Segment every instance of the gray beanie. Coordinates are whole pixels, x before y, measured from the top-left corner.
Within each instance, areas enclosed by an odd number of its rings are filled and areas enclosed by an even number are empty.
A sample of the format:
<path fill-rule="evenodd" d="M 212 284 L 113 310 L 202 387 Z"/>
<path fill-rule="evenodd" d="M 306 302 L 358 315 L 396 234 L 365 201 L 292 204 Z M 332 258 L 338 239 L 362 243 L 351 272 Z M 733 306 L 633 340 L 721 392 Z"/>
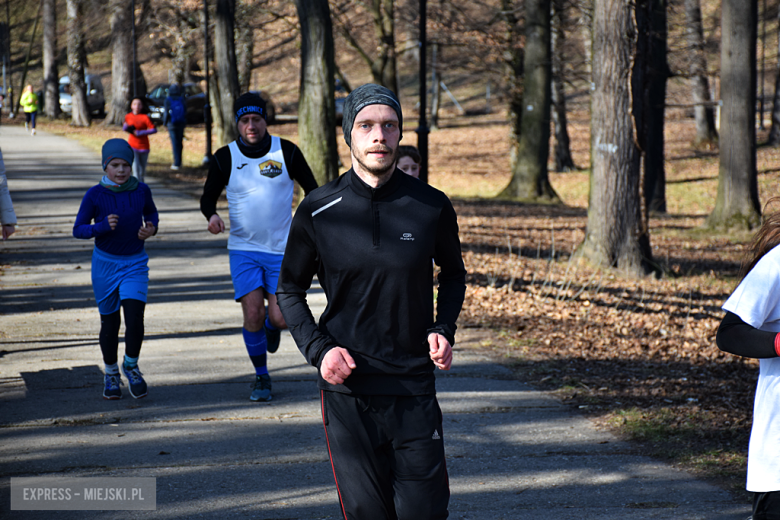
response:
<path fill-rule="evenodd" d="M 398 98 L 392 91 L 385 87 L 374 84 L 365 84 L 352 91 L 344 102 L 343 112 L 342 129 L 346 143 L 351 149 L 351 134 L 356 116 L 366 106 L 378 104 L 389 106 L 394 109 L 398 117 L 400 134 L 399 139 L 402 135 L 402 110 Z"/>
<path fill-rule="evenodd" d="M 106 141 L 102 148 L 102 164 L 104 172 L 111 160 L 117 158 L 125 160 L 128 164 L 132 165 L 134 157 L 133 151 L 128 142 L 123 139 L 114 138 Z"/>

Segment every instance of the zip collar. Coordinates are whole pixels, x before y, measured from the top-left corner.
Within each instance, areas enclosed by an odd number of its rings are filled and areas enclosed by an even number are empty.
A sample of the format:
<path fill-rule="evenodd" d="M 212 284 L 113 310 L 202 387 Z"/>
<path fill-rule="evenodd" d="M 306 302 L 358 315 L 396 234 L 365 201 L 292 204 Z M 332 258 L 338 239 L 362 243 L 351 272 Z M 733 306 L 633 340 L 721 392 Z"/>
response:
<path fill-rule="evenodd" d="M 366 183 L 355 173 L 353 168 L 351 168 L 345 175 L 348 182 L 353 192 L 362 197 L 367 199 L 376 200 L 384 198 L 393 193 L 401 184 L 403 180 L 401 175 L 406 175 L 397 168 L 395 170 L 388 181 L 377 188 L 372 187 Z"/>

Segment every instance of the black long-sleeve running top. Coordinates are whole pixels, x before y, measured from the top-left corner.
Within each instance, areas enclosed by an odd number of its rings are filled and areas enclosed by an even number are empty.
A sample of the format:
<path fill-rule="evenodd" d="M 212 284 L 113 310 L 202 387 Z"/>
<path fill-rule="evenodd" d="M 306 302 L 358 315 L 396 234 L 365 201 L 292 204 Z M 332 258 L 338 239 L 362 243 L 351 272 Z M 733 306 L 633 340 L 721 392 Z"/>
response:
<path fill-rule="evenodd" d="M 332 385 L 319 377 L 318 386 L 325 390 L 368 395 L 422 395 L 435 393 L 434 365 L 429 357 L 428 335 L 434 332 L 442 334 L 453 344 L 456 323 L 465 295 L 465 269 L 462 261 L 456 214 L 449 200 L 443 193 L 396 169 L 391 178 L 377 189 L 367 185 L 352 170 L 308 195 L 297 209 L 291 228 L 280 275 L 277 297 L 287 324 L 299 348 L 311 365 L 318 367 L 327 352 L 337 346 L 346 347 L 358 366 L 342 385 Z M 315 273 L 329 302 L 317 325 L 306 302 L 306 294 Z M 435 317 L 432 258 L 440 267 Z"/>
<path fill-rule="evenodd" d="M 749 358 L 769 358 L 778 357 L 775 346 L 777 339 L 778 333 L 759 330 L 745 322 L 736 314 L 727 312 L 718 329 L 715 342 L 722 351 Z"/>

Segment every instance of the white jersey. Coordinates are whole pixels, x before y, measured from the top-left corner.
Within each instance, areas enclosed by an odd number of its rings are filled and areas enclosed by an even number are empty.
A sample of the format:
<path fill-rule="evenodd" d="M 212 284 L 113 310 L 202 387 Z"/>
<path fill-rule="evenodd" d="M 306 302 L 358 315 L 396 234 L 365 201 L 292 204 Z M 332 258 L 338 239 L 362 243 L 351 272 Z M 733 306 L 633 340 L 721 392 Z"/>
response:
<path fill-rule="evenodd" d="M 749 444 L 747 490 L 751 492 L 770 492 L 780 490 L 780 397 L 780 358 L 759 359 L 760 368 L 754 403 L 753 422 Z M 762 257 L 724 304 L 723 309 L 740 317 L 743 321 L 757 329 L 770 332 L 780 332 L 780 245 Z"/>
<path fill-rule="evenodd" d="M 246 251 L 253 251 L 277 254 L 284 254 L 292 218 L 292 204 L 294 183 L 289 174 L 284 159 L 279 137 L 273 136 L 269 153 L 260 158 L 252 159 L 242 154 L 235 141 L 228 144 L 232 161 L 230 177 L 226 192 L 229 205 L 230 231 L 227 249 Z"/>

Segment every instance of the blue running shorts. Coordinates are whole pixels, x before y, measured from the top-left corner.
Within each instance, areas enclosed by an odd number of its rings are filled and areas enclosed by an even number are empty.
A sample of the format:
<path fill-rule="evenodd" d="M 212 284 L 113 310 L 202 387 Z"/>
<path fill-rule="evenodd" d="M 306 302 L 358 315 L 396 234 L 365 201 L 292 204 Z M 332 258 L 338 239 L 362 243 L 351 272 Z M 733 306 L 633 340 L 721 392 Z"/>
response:
<path fill-rule="evenodd" d="M 230 269 L 234 288 L 236 302 L 242 297 L 252 291 L 262 287 L 266 293 L 275 295 L 277 287 L 283 255 L 270 253 L 251 251 L 229 250 Z"/>
<path fill-rule="evenodd" d="M 146 302 L 149 282 L 148 256 L 145 251 L 131 256 L 121 256 L 108 254 L 95 247 L 93 251 L 92 262 L 92 285 L 100 314 L 104 315 L 111 314 L 120 309 L 121 300 L 134 299 Z"/>

